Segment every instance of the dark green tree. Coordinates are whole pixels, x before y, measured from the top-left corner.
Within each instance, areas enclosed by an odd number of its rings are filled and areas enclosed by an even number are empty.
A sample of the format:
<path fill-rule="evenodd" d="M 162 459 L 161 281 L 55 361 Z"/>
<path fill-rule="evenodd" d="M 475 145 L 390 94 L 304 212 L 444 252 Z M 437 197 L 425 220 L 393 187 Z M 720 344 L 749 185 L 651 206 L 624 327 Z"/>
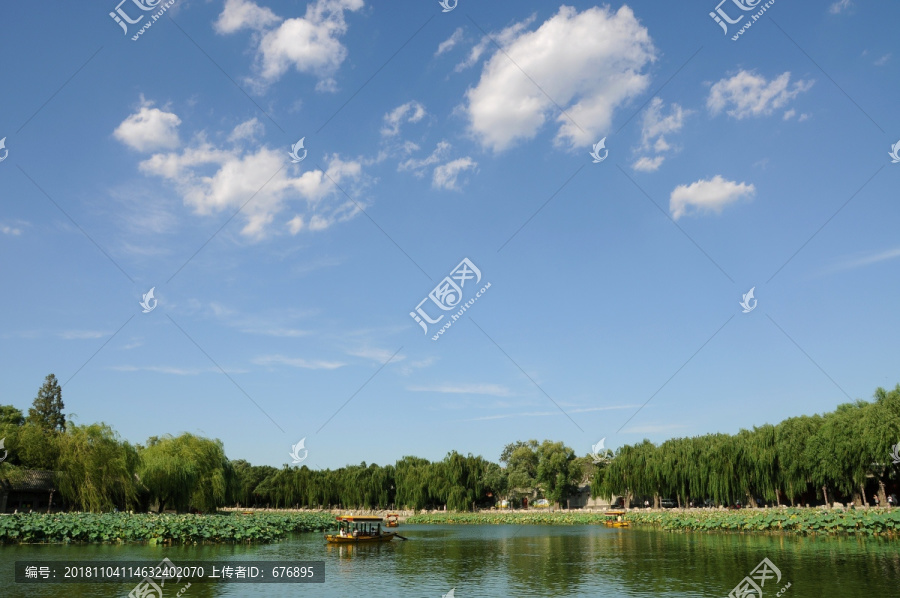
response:
<path fill-rule="evenodd" d="M 46 378 L 36 397 L 33 402 L 33 406 L 29 409 L 27 421 L 45 430 L 59 432 L 65 431 L 66 420 L 63 412 L 64 406 L 61 389 L 55 375 L 51 373 Z"/>
<path fill-rule="evenodd" d="M 11 426 L 20 426 L 25 423 L 25 419 L 21 410 L 11 405 L 0 405 L 0 427 L 8 425 Z"/>

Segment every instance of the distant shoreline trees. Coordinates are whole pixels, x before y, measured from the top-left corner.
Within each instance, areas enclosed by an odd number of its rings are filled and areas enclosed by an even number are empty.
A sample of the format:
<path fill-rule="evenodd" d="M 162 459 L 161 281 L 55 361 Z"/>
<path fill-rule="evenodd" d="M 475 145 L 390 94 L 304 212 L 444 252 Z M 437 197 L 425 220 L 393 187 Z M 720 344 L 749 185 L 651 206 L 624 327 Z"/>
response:
<path fill-rule="evenodd" d="M 757 499 L 772 504 L 799 504 L 844 498 L 866 506 L 874 489 L 885 506 L 888 488 L 897 488 L 898 468 L 891 460 L 891 444 L 900 441 L 900 384 L 893 390 L 876 389 L 873 402 L 862 401 L 841 405 L 831 414 L 791 417 L 775 425 L 768 424 L 731 435 L 721 433 L 667 440 L 657 445 L 647 440 L 622 447 L 596 465 L 589 456 L 579 457 L 562 442 L 529 440 L 509 443 L 495 463 L 478 456 L 451 451 L 440 462 L 407 455 L 392 465 L 361 464 L 323 470 L 295 467 L 255 466 L 244 460 L 228 460 L 222 442 L 185 433 L 178 436 L 150 437 L 145 446 L 129 444 L 104 422 L 81 426 L 65 420 L 61 390 L 53 374 L 48 375 L 26 418 L 15 406 L 0 406 L 0 438 L 5 438 L 9 457 L 0 466 L 0 480 L 23 468 L 56 471 L 58 488 L 67 508 L 90 511 L 168 509 L 209 512 L 224 506 L 288 508 L 407 509 L 444 509 L 462 511 L 492 506 L 504 498 L 517 505 L 524 499 L 544 498 L 563 507 L 581 484 L 590 483 L 592 497 L 652 498 L 657 508 L 662 498 L 675 498 L 679 506 L 742 503 L 754 507 Z"/>

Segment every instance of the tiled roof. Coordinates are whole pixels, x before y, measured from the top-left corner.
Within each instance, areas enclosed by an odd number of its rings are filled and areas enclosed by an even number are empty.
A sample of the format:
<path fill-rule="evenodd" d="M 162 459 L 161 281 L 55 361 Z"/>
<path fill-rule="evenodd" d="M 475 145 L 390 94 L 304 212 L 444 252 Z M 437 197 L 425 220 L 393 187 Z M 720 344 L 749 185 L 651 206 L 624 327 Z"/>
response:
<path fill-rule="evenodd" d="M 48 492 L 52 490 L 56 490 L 55 479 L 55 472 L 43 470 L 25 470 L 20 469 L 1 473 L 0 476 L 0 484 L 9 491 L 29 491 Z"/>

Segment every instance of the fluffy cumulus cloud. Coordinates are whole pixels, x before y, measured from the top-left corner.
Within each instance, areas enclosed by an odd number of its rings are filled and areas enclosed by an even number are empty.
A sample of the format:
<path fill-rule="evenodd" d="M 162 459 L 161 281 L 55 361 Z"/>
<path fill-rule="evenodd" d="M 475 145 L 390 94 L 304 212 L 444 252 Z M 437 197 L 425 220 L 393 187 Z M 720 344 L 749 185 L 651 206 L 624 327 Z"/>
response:
<path fill-rule="evenodd" d="M 689 212 L 711 212 L 721 213 L 724 207 L 741 199 L 752 197 L 755 193 L 755 185 L 725 180 L 721 175 L 716 175 L 712 179 L 706 180 L 702 179 L 688 185 L 680 185 L 673 190 L 670 196 L 670 209 L 673 219 L 677 220 Z"/>
<path fill-rule="evenodd" d="M 670 105 L 668 113 L 664 113 L 664 103 L 659 97 L 653 99 L 644 113 L 642 121 L 642 137 L 641 144 L 638 150 L 639 156 L 632 166 L 635 170 L 644 171 L 655 171 L 660 167 L 665 158 L 665 153 L 673 149 L 666 137 L 680 131 L 683 127 L 685 117 L 691 114 L 691 111 L 683 109 L 680 105 L 674 103 Z M 646 154 L 657 154 L 652 157 Z"/>
<path fill-rule="evenodd" d="M 384 123 L 380 133 L 384 136 L 395 136 L 399 134 L 402 124 L 406 122 L 413 123 L 419 122 L 426 114 L 425 108 L 422 104 L 416 101 L 411 101 L 399 106 L 390 112 L 384 115 L 383 119 Z"/>
<path fill-rule="evenodd" d="M 655 49 L 648 33 L 627 5 L 614 12 L 607 8 L 593 7 L 580 13 L 572 7 L 562 6 L 557 13 L 534 31 L 524 31 L 519 23 L 496 37 L 504 52 L 496 51 L 485 63 L 478 83 L 466 93 L 466 110 L 471 131 L 485 147 L 500 151 L 520 140 L 533 138 L 549 119 L 556 119 L 556 143 L 578 147 L 590 145 L 609 130 L 615 109 L 647 88 L 650 77 L 641 71 L 655 59 Z"/>
<path fill-rule="evenodd" d="M 152 102 L 145 101 L 142 96 L 140 109 L 135 113 L 129 116 L 114 130 L 113 134 L 116 139 L 133 149 L 143 152 L 161 149 L 172 149 L 179 145 L 178 127 L 182 122 L 176 114 L 152 107 Z"/>
<path fill-rule="evenodd" d="M 730 116 L 739 119 L 758 116 L 769 115 L 786 105 L 800 94 L 810 89 L 814 82 L 801 80 L 791 83 L 791 72 L 786 72 L 771 80 L 751 71 L 742 70 L 736 74 L 712 84 L 707 101 L 707 107 L 714 116 L 724 111 Z"/>
<path fill-rule="evenodd" d="M 261 7 L 251 0 L 226 0 L 225 6 L 214 26 L 219 34 L 230 34 L 243 30 L 249 30 L 255 32 L 252 38 L 256 52 L 255 71 L 257 77 L 250 82 L 263 87 L 279 79 L 292 67 L 301 73 L 314 75 L 319 78 L 317 89 L 321 91 L 332 91 L 337 88 L 333 76 L 346 58 L 347 51 L 341 41 L 348 28 L 345 17 L 345 11 L 356 12 L 364 6 L 363 0 L 318 0 L 308 3 L 304 17 L 283 19 L 267 8 Z"/>
<path fill-rule="evenodd" d="M 344 160 L 337 155 L 325 156 L 325 170 L 316 169 L 299 172 L 301 167 L 290 164 L 285 149 L 276 150 L 252 142 L 254 136 L 261 133 L 262 125 L 255 119 L 237 125 L 229 134 L 218 135 L 228 141 L 218 146 L 208 140 L 205 134 L 199 134 L 189 143 L 172 151 L 155 153 L 140 163 L 140 170 L 145 174 L 159 177 L 173 185 L 179 192 L 185 204 L 200 216 L 239 211 L 245 222 L 242 234 L 253 239 L 264 238 L 274 229 L 283 229 L 295 235 L 302 230 L 318 231 L 354 217 L 362 205 L 348 198 L 341 189 L 351 193 L 365 185 L 362 167 L 358 161 Z M 274 222 L 286 213 L 292 216 L 278 224 Z"/>

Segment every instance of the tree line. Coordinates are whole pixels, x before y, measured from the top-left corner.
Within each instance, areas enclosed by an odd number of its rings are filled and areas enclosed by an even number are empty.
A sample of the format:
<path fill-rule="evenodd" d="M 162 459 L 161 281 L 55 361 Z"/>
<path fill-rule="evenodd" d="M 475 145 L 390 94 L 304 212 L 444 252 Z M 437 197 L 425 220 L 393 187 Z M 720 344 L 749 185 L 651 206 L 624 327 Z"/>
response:
<path fill-rule="evenodd" d="M 869 504 L 874 494 L 882 506 L 887 504 L 887 485 L 894 492 L 900 492 L 898 470 L 895 443 L 900 443 L 900 384 L 892 390 L 876 389 L 873 402 L 861 401 L 839 405 L 835 411 L 819 415 L 791 417 L 775 425 L 767 424 L 733 434 L 717 434 L 671 439 L 657 445 L 647 441 L 619 448 L 613 458 L 601 464 L 592 479 L 592 493 L 596 496 L 653 497 L 656 507 L 661 497 L 676 498 L 680 506 L 708 502 L 727 505 L 742 503 L 753 508 L 762 502 L 773 505 L 848 502 L 861 506 Z"/>
<path fill-rule="evenodd" d="M 105 423 L 79 425 L 66 420 L 59 381 L 50 373 L 26 415 L 13 406 L 0 406 L 0 439 L 4 439 L 8 457 L 0 466 L 0 480 L 13 480 L 26 469 L 52 470 L 65 508 L 99 512 L 113 510 L 166 510 L 210 512 L 225 506 L 286 508 L 411 509 L 471 510 L 491 506 L 503 499 L 515 506 L 525 499 L 544 498 L 561 507 L 581 485 L 590 484 L 592 497 L 623 497 L 629 501 L 652 497 L 655 507 L 662 498 L 675 498 L 681 506 L 764 502 L 787 504 L 848 499 L 864 505 L 873 486 L 885 505 L 887 490 L 897 487 L 898 471 L 891 457 L 892 441 L 900 442 L 900 384 L 893 390 L 876 389 L 874 401 L 845 404 L 825 415 L 801 416 L 739 432 L 670 439 L 657 445 L 648 440 L 607 452 L 599 459 L 578 455 L 562 442 L 529 440 L 507 444 L 496 462 L 452 451 L 438 462 L 408 455 L 388 466 L 364 463 L 324 471 L 286 465 L 280 468 L 227 459 L 222 441 L 186 433 L 149 438 L 144 444 L 130 444 Z"/>

